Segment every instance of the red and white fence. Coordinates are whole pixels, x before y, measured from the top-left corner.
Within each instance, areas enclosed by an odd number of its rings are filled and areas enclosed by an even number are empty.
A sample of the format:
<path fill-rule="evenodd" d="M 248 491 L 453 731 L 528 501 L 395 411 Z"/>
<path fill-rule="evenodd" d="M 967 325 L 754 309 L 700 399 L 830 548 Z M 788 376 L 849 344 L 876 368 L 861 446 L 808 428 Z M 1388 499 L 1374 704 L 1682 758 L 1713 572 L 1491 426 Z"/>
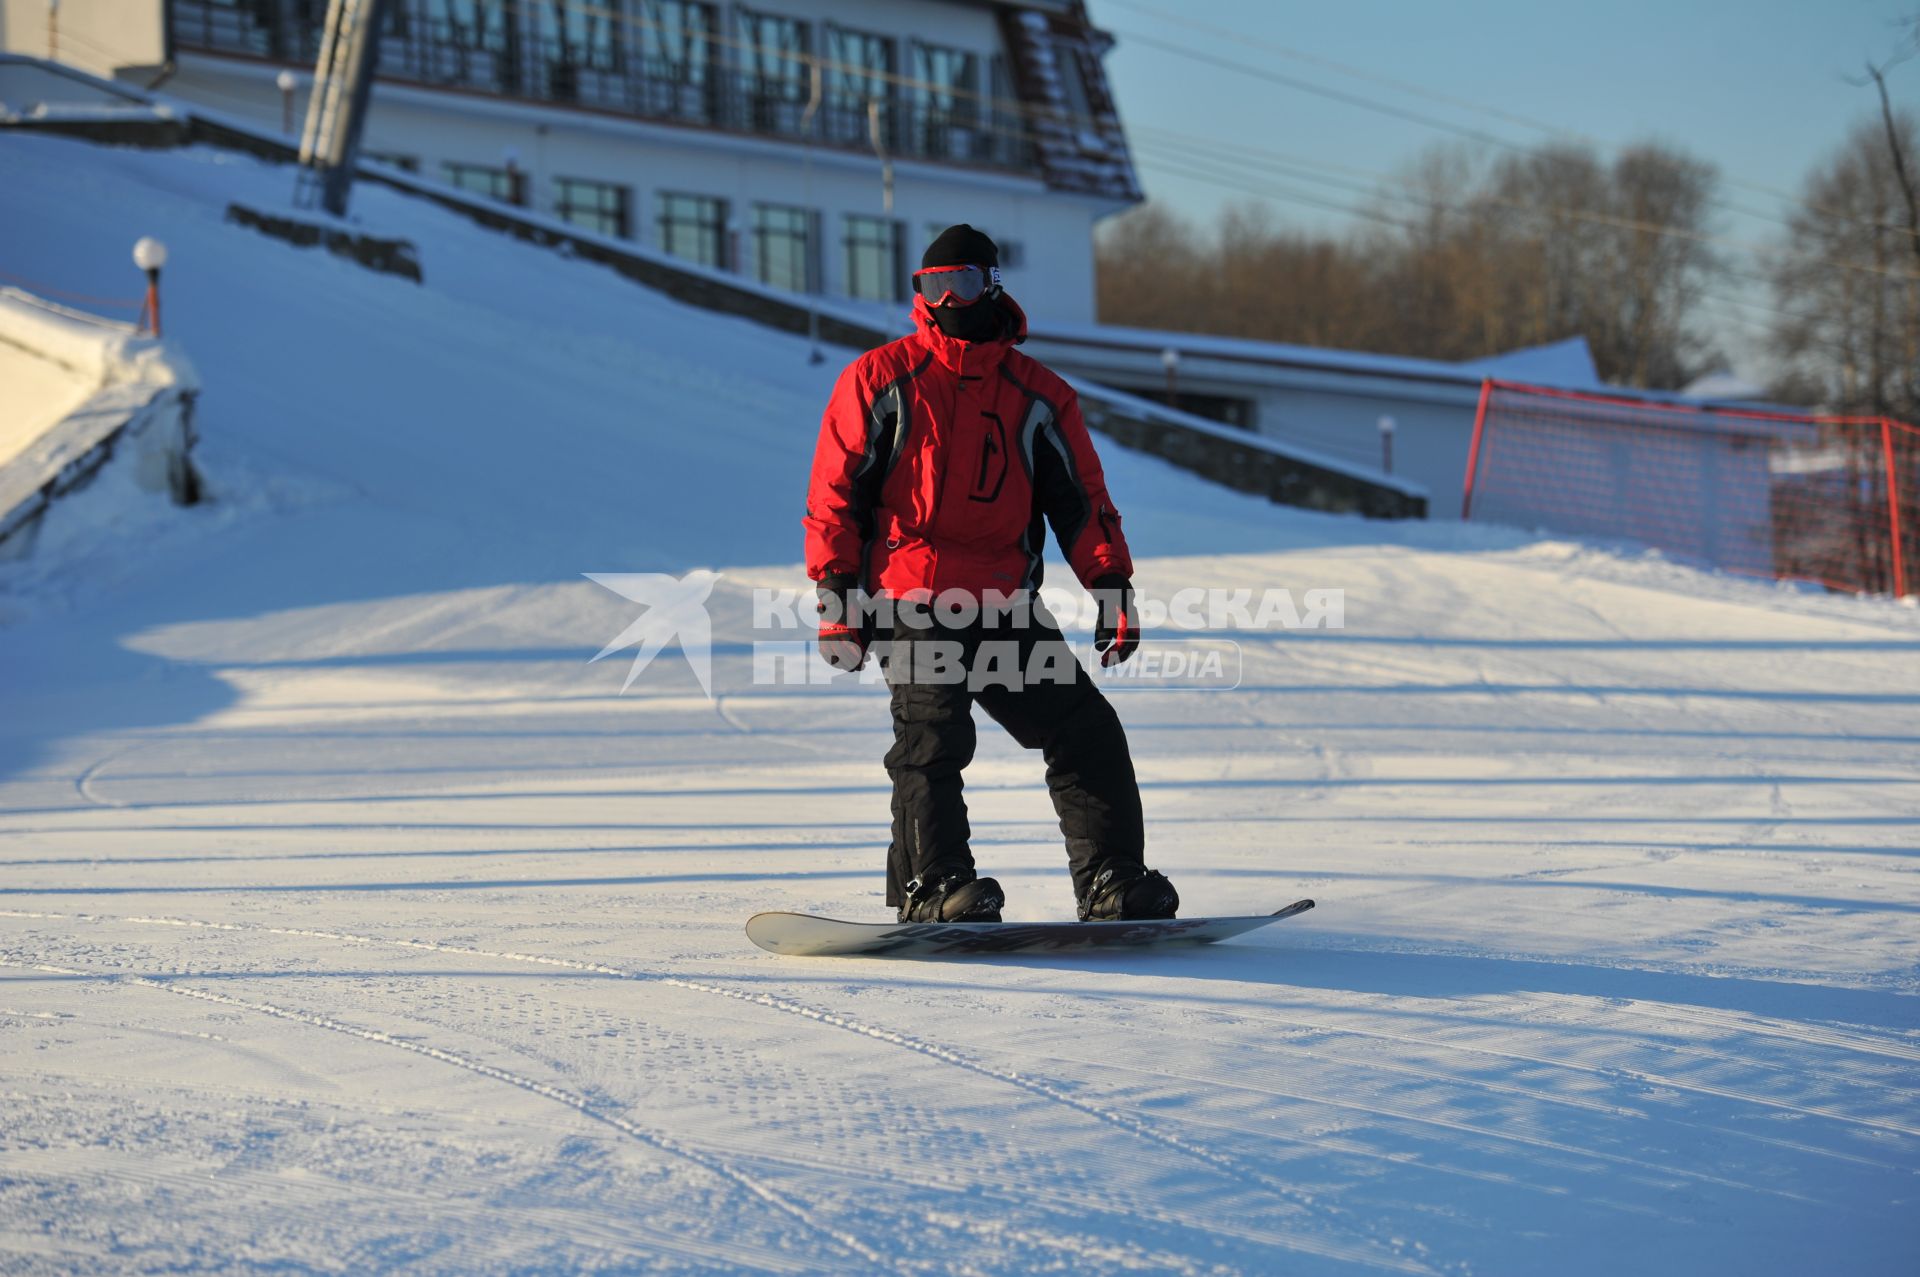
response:
<path fill-rule="evenodd" d="M 1840 590 L 1901 595 L 1920 588 L 1913 558 L 1920 545 L 1920 429 L 1892 419 L 1746 411 L 1580 393 L 1488 379 L 1483 383 L 1467 467 L 1461 517 L 1648 544 L 1680 557 L 1734 572 L 1812 580 Z"/>

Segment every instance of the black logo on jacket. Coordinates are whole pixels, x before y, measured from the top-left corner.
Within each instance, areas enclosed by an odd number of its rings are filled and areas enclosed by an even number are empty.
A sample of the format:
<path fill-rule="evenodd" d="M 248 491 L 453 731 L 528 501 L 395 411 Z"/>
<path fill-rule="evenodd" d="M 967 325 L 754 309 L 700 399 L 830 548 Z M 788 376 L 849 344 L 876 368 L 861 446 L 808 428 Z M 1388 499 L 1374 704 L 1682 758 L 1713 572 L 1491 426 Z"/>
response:
<path fill-rule="evenodd" d="M 981 449 L 969 500 L 992 503 L 999 494 L 1007 472 L 1007 449 L 1004 424 L 996 412 L 985 411 L 981 414 L 988 422 L 987 428 L 983 431 Z"/>

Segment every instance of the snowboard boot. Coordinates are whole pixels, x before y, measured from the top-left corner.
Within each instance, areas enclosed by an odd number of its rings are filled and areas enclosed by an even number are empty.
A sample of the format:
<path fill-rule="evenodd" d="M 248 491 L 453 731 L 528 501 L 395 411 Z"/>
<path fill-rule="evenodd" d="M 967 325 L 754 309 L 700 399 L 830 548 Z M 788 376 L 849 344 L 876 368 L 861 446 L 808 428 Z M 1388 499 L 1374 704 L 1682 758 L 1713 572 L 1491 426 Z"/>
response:
<path fill-rule="evenodd" d="M 1079 902 L 1080 921 L 1168 919 L 1175 917 L 1179 904 L 1179 897 L 1173 886 L 1162 874 L 1139 865 L 1124 865 L 1105 869 L 1095 878 L 1087 896 Z"/>
<path fill-rule="evenodd" d="M 905 922 L 1000 922 L 1004 897 L 1001 886 L 993 878 L 978 878 L 972 869 L 950 871 L 929 879 L 916 879 L 907 885 L 907 900 L 898 909 L 898 921 Z"/>

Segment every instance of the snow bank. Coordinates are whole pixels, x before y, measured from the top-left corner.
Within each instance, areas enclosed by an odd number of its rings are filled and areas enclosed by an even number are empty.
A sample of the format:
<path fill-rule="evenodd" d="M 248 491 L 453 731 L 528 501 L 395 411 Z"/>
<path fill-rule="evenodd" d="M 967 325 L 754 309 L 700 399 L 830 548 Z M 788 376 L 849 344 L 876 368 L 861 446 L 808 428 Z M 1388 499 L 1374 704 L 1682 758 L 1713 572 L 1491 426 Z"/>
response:
<path fill-rule="evenodd" d="M 191 501 L 194 487 L 188 455 L 193 442 L 192 407 L 200 386 L 196 372 L 179 349 L 121 324 L 62 307 L 14 288 L 0 288 L 0 370 L 8 374 L 0 404 L 0 556 L 19 558 L 28 553 L 41 516 L 52 501 L 84 487 L 109 460 L 127 469 L 136 491 L 168 492 L 177 503 Z"/>

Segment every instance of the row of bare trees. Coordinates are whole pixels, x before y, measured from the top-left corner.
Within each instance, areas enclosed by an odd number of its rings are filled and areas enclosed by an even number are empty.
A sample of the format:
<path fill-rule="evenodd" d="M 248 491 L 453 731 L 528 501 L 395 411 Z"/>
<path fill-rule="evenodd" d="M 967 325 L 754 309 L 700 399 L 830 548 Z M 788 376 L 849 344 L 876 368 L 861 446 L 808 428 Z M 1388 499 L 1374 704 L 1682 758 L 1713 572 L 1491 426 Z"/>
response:
<path fill-rule="evenodd" d="M 1606 162 L 1590 148 L 1568 144 L 1485 161 L 1465 150 L 1435 150 L 1374 198 L 1362 227 L 1341 237 L 1283 229 L 1263 204 L 1229 204 L 1210 235 L 1151 203 L 1118 220 L 1098 245 L 1101 321 L 1458 360 L 1585 335 L 1602 377 L 1634 386 L 1675 386 L 1714 361 L 1690 324 L 1696 300 L 1721 266 L 1707 229 L 1715 176 L 1710 166 L 1664 146 L 1637 146 Z"/>
<path fill-rule="evenodd" d="M 1606 158 L 1587 145 L 1563 144 L 1490 156 L 1461 149 L 1436 149 L 1375 193 L 1352 231 L 1334 235 L 1289 229 L 1255 201 L 1229 206 L 1206 231 L 1151 203 L 1111 223 L 1098 244 L 1099 315 L 1110 323 L 1456 360 L 1584 336 L 1603 379 L 1627 386 L 1674 389 L 1719 366 L 1753 334 L 1727 325 L 1760 314 L 1775 397 L 1841 411 L 1920 419 L 1920 128 L 1886 97 L 1886 71 L 1903 59 L 1897 55 L 1860 82 L 1878 93 L 1878 106 L 1807 179 L 1778 237 L 1757 258 L 1725 229 L 1714 167 L 1669 145 L 1643 143 Z M 1909 33 L 1920 52 L 1920 18 Z"/>
<path fill-rule="evenodd" d="M 1665 146 L 1634 146 L 1609 163 L 1589 147 L 1562 145 L 1487 160 L 1463 149 L 1436 149 L 1373 199 L 1360 230 L 1337 236 L 1288 230 L 1257 202 L 1230 205 L 1209 235 L 1152 203 L 1118 220 L 1099 243 L 1099 306 L 1105 322 L 1457 360 L 1585 335 L 1603 376 L 1629 385 L 1672 387 L 1715 361 L 1689 324 L 1700 292 L 1721 266 L 1707 231 L 1715 175 L 1709 166 Z"/>
<path fill-rule="evenodd" d="M 1767 348 L 1780 370 L 1775 389 L 1783 397 L 1865 415 L 1891 415 L 1920 425 L 1920 194 L 1920 127 L 1912 114 L 1894 111 L 1880 82 L 1881 112 L 1860 122 L 1837 152 L 1807 178 L 1785 245 L 1768 273 L 1776 315 Z"/>

